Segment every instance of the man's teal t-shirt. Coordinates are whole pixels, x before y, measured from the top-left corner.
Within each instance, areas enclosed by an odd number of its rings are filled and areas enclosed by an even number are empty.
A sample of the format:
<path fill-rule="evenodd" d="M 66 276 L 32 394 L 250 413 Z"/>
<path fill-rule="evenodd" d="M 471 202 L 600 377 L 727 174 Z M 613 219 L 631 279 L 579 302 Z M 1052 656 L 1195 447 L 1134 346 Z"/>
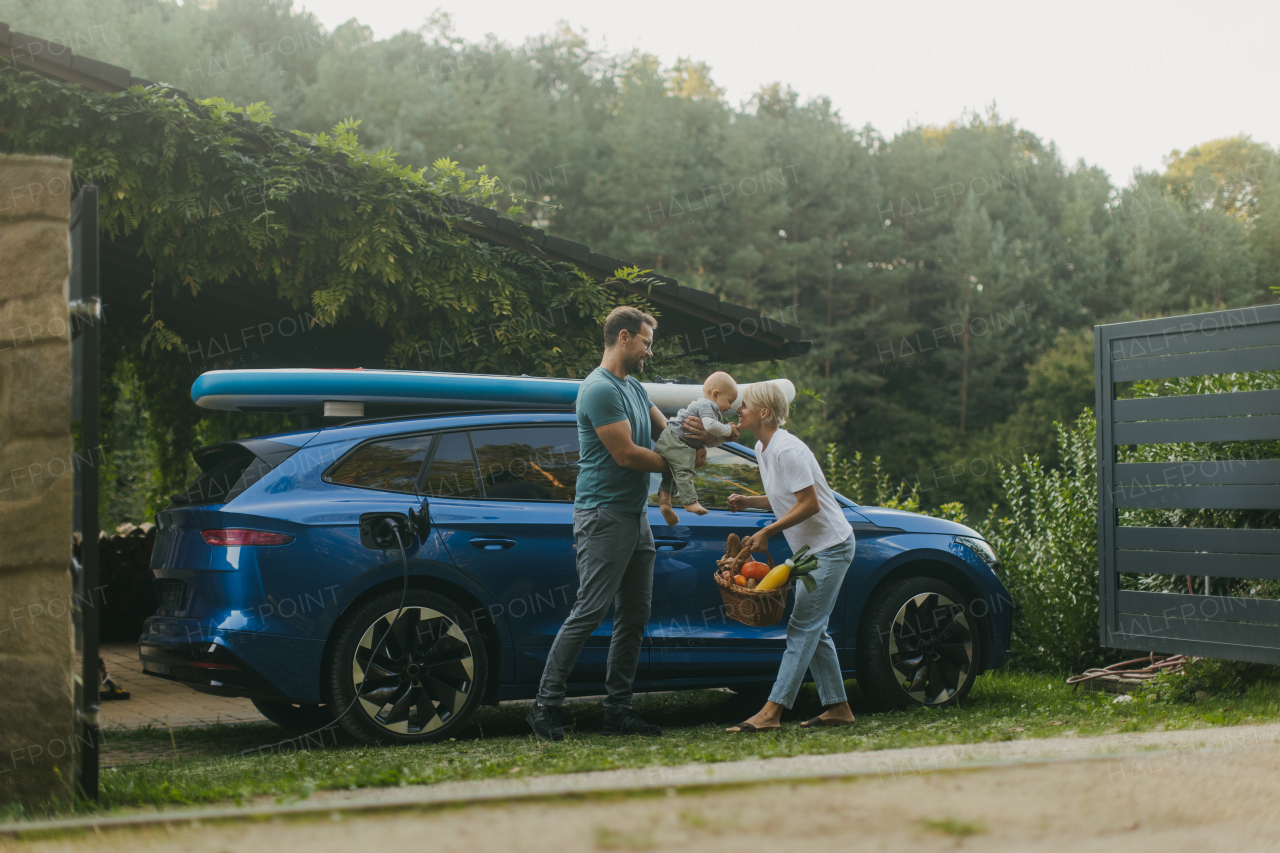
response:
<path fill-rule="evenodd" d="M 603 506 L 629 512 L 644 512 L 648 500 L 650 476 L 648 472 L 625 469 L 617 464 L 596 433 L 597 428 L 624 420 L 630 421 L 633 442 L 638 446 L 653 450 L 650 410 L 652 405 L 644 388 L 633 376 L 621 381 L 604 367 L 598 367 L 581 383 L 576 402 L 577 423 L 580 447 L 579 466 L 574 505 L 576 509 L 591 509 Z"/>

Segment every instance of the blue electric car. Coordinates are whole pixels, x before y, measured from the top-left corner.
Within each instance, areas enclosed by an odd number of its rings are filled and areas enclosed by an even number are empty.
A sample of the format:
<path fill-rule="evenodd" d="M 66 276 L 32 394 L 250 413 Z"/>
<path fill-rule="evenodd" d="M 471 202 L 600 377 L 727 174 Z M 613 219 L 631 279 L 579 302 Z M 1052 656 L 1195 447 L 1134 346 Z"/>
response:
<path fill-rule="evenodd" d="M 365 421 L 219 444 L 196 451 L 200 476 L 157 517 L 158 536 L 152 563 L 159 605 L 139 642 L 145 672 L 209 693 L 250 698 L 267 718 L 291 728 L 318 727 L 350 707 L 340 724 L 366 742 L 415 742 L 456 736 L 481 705 L 534 696 L 549 647 L 574 602 L 577 585 L 572 519 L 578 452 L 575 417 L 568 413 L 469 412 Z M 995 572 L 996 554 L 972 529 L 943 519 L 843 502 L 857 539 L 856 555 L 829 625 L 847 677 L 856 677 L 868 699 L 880 708 L 955 704 L 966 696 L 978 675 L 1006 660 L 1013 603 Z M 728 494 L 764 492 L 752 450 L 730 443 L 713 450 L 698 474 L 697 490 L 709 512 L 668 527 L 654 505 L 649 514 L 657 545 L 652 611 L 637 679 L 636 691 L 722 687 L 765 692 L 776 674 L 785 645 L 786 619 L 767 627 L 749 627 L 727 618 L 713 572 L 730 533 L 745 535 L 770 522 L 767 512 L 727 512 Z M 608 617 L 587 644 L 573 672 L 571 690 L 579 695 L 602 693 L 611 624 Z M 383 521 L 398 520 L 407 560 Z M 774 560 L 789 556 L 784 537 L 773 537 Z M 398 621 L 406 563 L 410 588 Z"/>

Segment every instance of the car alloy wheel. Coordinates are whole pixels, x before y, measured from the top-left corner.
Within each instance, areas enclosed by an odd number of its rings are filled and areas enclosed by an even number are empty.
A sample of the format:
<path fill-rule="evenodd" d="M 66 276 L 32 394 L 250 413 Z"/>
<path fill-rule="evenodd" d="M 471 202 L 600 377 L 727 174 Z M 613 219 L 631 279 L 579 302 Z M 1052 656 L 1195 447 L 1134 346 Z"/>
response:
<path fill-rule="evenodd" d="M 371 624 L 360 638 L 351 669 L 351 685 L 360 707 L 372 722 L 388 732 L 405 735 L 433 732 L 445 725 L 464 708 L 475 685 L 474 655 L 466 635 L 448 616 L 428 607 L 406 607 L 398 619 L 396 609 L 388 612 Z"/>
<path fill-rule="evenodd" d="M 982 631 L 978 618 L 963 604 L 967 599 L 950 584 L 933 576 L 917 575 L 890 582 L 874 592 L 859 618 L 856 643 L 856 675 L 861 693 L 870 706 L 880 711 L 901 710 L 914 706 L 941 707 L 962 703 L 972 689 L 983 660 Z"/>
<path fill-rule="evenodd" d="M 974 632 L 963 606 L 944 594 L 930 591 L 915 595 L 904 602 L 893 619 L 887 639 L 889 661 L 901 688 L 914 703 L 922 705 L 944 705 L 958 695 L 973 676 L 975 665 Z"/>
<path fill-rule="evenodd" d="M 437 592 L 410 588 L 400 613 L 401 593 L 390 589 L 355 606 L 337 625 L 327 660 L 323 696 L 345 730 L 366 743 L 416 743 L 451 738 L 466 729 L 485 697 L 489 668 L 484 639 L 465 608 Z"/>

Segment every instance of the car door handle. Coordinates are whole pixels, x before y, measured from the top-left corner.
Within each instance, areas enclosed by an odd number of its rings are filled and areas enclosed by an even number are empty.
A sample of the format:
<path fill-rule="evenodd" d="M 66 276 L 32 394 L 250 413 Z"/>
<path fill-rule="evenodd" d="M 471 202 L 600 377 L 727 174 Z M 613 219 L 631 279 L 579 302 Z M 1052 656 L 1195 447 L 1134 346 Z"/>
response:
<path fill-rule="evenodd" d="M 658 550 L 669 550 L 674 551 L 684 549 L 688 544 L 687 540 L 663 538 L 655 538 L 655 544 Z"/>
<path fill-rule="evenodd" d="M 486 550 L 503 550 L 511 548 L 516 544 L 515 540 L 503 538 L 493 538 L 477 537 L 470 540 L 471 545 L 479 549 Z"/>

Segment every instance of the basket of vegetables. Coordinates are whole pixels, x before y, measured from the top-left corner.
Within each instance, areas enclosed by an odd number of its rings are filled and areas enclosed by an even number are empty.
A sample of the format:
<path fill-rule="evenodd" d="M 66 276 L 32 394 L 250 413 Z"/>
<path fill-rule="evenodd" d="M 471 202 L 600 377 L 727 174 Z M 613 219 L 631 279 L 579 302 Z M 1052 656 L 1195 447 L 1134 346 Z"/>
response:
<path fill-rule="evenodd" d="M 795 578 L 799 578 L 811 593 L 817 586 L 810 573 L 818 565 L 815 557 L 804 558 L 809 546 L 804 546 L 790 559 L 776 567 L 771 557 L 766 551 L 766 562 L 753 561 L 749 546 L 743 546 L 737 534 L 729 534 L 725 556 L 717 561 L 715 580 L 720 589 L 728 617 L 747 625 L 761 627 L 774 624 L 782 619 L 786 609 L 787 595 Z"/>

